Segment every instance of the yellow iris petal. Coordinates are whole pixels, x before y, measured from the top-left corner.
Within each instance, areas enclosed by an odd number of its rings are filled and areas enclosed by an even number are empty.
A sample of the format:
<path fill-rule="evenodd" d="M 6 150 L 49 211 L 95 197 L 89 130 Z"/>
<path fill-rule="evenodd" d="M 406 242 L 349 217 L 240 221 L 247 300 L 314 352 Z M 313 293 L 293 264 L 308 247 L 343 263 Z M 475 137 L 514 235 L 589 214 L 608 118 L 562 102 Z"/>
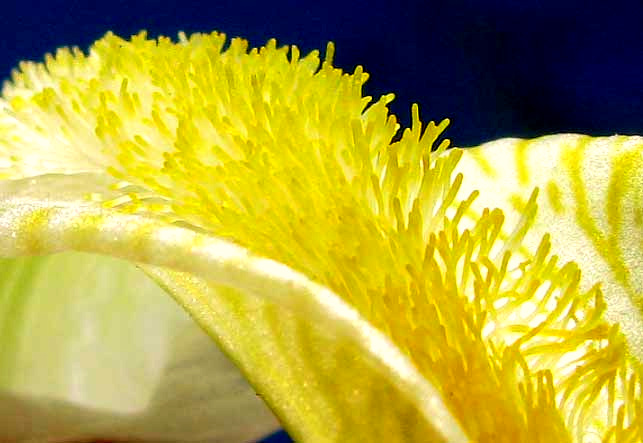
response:
<path fill-rule="evenodd" d="M 245 41 L 236 38 L 224 50 L 225 36 L 218 33 L 149 41 L 143 33 L 128 41 L 109 34 L 93 46 L 89 55 L 63 49 L 43 64 L 24 64 L 5 87 L 0 122 L 0 171 L 7 180 L 0 187 L 0 253 L 6 256 L 54 252 L 69 249 L 112 255 L 138 263 L 187 310 L 237 364 L 295 438 L 305 441 L 591 441 L 639 441 L 641 434 L 640 328 L 641 300 L 641 138 L 592 139 L 575 136 L 556 136 L 531 142 L 502 141 L 469 151 L 449 150 L 440 137 L 447 123 L 422 125 L 415 105 L 412 125 L 393 141 L 399 126 L 387 110 L 390 94 L 372 104 L 360 91 L 368 76 L 358 67 L 352 75 L 332 67 L 332 44 L 321 67 L 317 52 L 301 57 L 296 47 L 277 48 L 275 41 L 249 52 Z M 65 191 L 53 196 L 30 178 L 47 174 Z"/>

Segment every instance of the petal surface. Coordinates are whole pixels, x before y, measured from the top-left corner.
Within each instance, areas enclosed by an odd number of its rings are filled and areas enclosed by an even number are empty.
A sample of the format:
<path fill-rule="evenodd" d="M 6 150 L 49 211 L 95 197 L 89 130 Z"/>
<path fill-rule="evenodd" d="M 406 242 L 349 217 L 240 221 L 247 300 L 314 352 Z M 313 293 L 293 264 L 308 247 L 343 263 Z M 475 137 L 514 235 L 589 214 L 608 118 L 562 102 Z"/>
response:
<path fill-rule="evenodd" d="M 604 292 L 607 305 L 606 318 L 612 323 L 619 323 L 628 340 L 630 351 L 643 362 L 643 137 L 618 136 L 595 138 L 580 135 L 568 134 L 548 136 L 532 140 L 507 139 L 491 142 L 476 148 L 465 150 L 457 170 L 463 174 L 463 191 L 482 190 L 471 209 L 480 213 L 485 207 L 497 206 L 505 211 L 508 223 L 516 223 L 533 189 L 539 188 L 538 209 L 533 224 L 525 236 L 524 247 L 535 250 L 544 234 L 551 233 L 552 247 L 562 262 L 583 260 L 581 287 L 586 290 L 599 282 Z"/>
<path fill-rule="evenodd" d="M 35 177 L 0 184 L 0 224 L 5 234 L 0 239 L 0 253 L 5 256 L 44 254 L 72 250 L 109 255 L 137 263 L 174 296 L 239 365 L 251 381 L 297 438 L 313 441 L 336 441 L 350 433 L 357 439 L 384 437 L 405 442 L 429 435 L 432 441 L 466 441 L 464 435 L 433 387 L 388 339 L 362 319 L 360 315 L 333 293 L 280 263 L 257 256 L 234 244 L 151 218 L 121 213 L 87 202 L 86 191 L 64 186 L 66 180 L 73 182 L 74 176 L 46 176 L 47 187 L 39 188 Z M 42 192 L 49 193 L 55 180 L 69 191 L 62 197 L 41 199 Z M 346 414 L 347 410 L 368 411 L 383 403 L 393 405 L 374 415 Z M 12 191 L 3 192 L 3 185 Z M 228 413 L 239 413 L 234 408 Z"/>

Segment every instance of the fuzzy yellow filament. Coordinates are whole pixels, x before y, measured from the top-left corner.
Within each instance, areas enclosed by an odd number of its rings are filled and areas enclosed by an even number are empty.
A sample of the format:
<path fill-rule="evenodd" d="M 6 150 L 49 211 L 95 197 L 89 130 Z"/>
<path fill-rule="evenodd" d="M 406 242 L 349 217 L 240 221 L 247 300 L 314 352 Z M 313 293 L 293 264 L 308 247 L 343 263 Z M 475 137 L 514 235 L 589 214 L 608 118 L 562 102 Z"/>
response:
<path fill-rule="evenodd" d="M 637 442 L 642 437 L 641 386 L 641 173 L 643 140 L 638 137 L 602 139 L 571 136 L 521 142 L 509 141 L 472 150 L 446 149 L 449 142 L 440 138 L 448 122 L 423 126 L 414 105 L 412 125 L 393 143 L 399 125 L 387 109 L 392 94 L 371 103 L 360 91 L 368 76 L 358 67 L 352 75 L 332 67 L 332 44 L 321 67 L 317 52 L 301 57 L 296 47 L 277 47 L 275 41 L 249 51 L 245 40 L 233 39 L 225 50 L 225 35 L 215 34 L 150 40 L 143 33 L 127 41 L 110 34 L 95 43 L 88 55 L 63 49 L 42 64 L 24 63 L 5 86 L 0 119 L 0 174 L 3 178 L 0 253 L 9 256 L 73 249 L 115 255 L 138 263 L 195 317 L 240 367 L 296 439 L 320 441 Z M 54 174 L 64 192 L 51 197 L 44 188 L 19 192 L 30 178 Z M 586 176 L 587 166 L 574 166 L 580 158 L 590 158 L 598 172 Z M 70 190 L 77 181 L 87 188 Z M 504 158 L 516 158 L 506 169 Z M 595 189 L 606 194 L 587 197 Z"/>

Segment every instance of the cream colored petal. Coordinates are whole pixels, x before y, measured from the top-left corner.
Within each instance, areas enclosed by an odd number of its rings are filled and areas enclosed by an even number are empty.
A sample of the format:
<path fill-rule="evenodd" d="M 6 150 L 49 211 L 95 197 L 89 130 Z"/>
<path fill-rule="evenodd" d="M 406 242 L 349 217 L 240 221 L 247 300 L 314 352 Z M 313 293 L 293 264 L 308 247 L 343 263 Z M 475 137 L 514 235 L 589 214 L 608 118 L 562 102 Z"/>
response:
<path fill-rule="evenodd" d="M 544 233 L 551 233 L 552 249 L 563 262 L 574 261 L 582 265 L 581 287 L 585 290 L 600 282 L 607 302 L 606 318 L 611 323 L 619 323 L 627 338 L 632 353 L 643 360 L 643 137 L 618 136 L 595 138 L 579 135 L 568 134 L 547 136 L 532 140 L 506 139 L 491 142 L 476 148 L 464 150 L 456 171 L 463 174 L 462 192 L 466 194 L 477 188 L 482 191 L 472 206 L 477 213 L 486 207 L 499 207 L 503 210 L 510 225 L 516 223 L 529 196 L 534 188 L 538 188 L 538 210 L 532 229 L 528 231 L 523 244 L 529 250 L 535 251 Z"/>

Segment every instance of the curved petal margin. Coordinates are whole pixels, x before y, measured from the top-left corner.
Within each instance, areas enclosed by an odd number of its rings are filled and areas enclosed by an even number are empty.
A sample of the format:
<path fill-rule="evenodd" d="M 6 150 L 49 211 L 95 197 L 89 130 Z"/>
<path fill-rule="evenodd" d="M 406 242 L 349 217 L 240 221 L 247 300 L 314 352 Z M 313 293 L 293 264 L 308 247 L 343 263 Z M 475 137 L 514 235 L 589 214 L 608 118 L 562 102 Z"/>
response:
<path fill-rule="evenodd" d="M 48 254 L 69 250 L 108 255 L 140 264 L 175 297 L 241 368 L 257 391 L 277 414 L 294 438 L 304 441 L 377 441 L 383 437 L 388 441 L 432 441 L 466 442 L 466 437 L 434 388 L 393 344 L 334 293 L 280 263 L 257 256 L 232 243 L 141 215 L 131 215 L 105 209 L 87 198 L 88 187 L 85 183 L 82 195 L 73 190 L 74 176 L 48 176 L 40 187 L 37 178 L 0 183 L 0 255 L 7 257 Z M 67 191 L 54 196 L 50 191 L 53 183 Z"/>

